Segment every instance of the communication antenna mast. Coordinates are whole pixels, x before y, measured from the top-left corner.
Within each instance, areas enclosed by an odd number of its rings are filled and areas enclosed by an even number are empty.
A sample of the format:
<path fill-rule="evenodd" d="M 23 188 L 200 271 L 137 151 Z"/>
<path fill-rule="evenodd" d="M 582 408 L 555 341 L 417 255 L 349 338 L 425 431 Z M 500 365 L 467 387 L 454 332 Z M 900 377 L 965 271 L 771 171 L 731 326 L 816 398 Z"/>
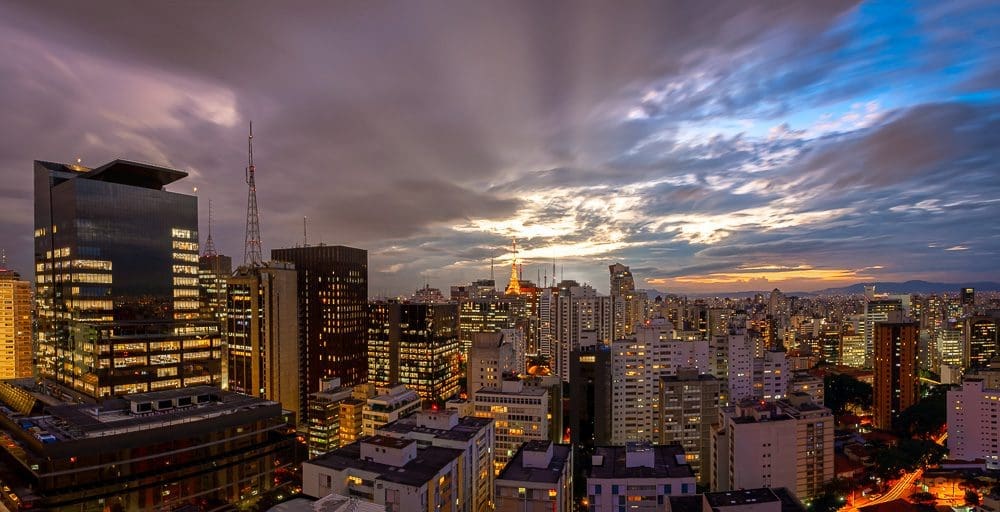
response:
<path fill-rule="evenodd" d="M 217 251 L 213 241 L 212 230 L 212 202 L 209 198 L 208 211 L 208 233 L 203 254 L 204 257 L 217 257 Z"/>
<path fill-rule="evenodd" d="M 248 186 L 248 200 L 245 242 L 244 265 L 254 267 L 258 267 L 262 265 L 260 228 L 259 223 L 259 213 L 257 204 L 255 178 L 255 167 L 253 161 L 252 136 L 252 123 L 250 121 L 248 143 L 248 165 L 245 173 Z"/>
<path fill-rule="evenodd" d="M 307 229 L 307 216 L 303 216 L 303 245 L 304 247 L 308 247 Z"/>

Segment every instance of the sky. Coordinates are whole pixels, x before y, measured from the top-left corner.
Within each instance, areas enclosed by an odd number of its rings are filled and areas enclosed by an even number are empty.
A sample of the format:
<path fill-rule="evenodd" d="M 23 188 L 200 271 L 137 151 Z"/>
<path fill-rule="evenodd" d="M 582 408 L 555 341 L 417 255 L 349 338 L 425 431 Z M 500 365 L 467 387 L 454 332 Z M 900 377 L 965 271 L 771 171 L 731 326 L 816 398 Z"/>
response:
<path fill-rule="evenodd" d="M 177 2 L 0 2 L 0 242 L 13 268 L 31 276 L 32 161 L 37 159 L 97 166 L 119 157 L 182 169 L 190 175 L 169 189 L 199 196 L 202 240 L 208 232 L 208 202 L 212 200 L 214 240 L 220 251 L 242 261 L 247 192 L 244 176 L 248 124 L 252 119 L 264 251 L 303 244 L 302 219 L 308 217 L 308 242 L 356 246 L 369 250 L 369 295 L 406 293 L 426 283 L 441 288 L 489 277 L 492 259 L 500 283 L 510 277 L 511 239 L 516 236 L 525 279 L 551 281 L 553 263 L 559 275 L 608 291 L 608 264 L 629 264 L 640 287 L 680 293 L 773 289 L 807 291 L 868 281 L 1000 281 L 1000 3 L 986 1 L 908 2 L 502 1 Z"/>

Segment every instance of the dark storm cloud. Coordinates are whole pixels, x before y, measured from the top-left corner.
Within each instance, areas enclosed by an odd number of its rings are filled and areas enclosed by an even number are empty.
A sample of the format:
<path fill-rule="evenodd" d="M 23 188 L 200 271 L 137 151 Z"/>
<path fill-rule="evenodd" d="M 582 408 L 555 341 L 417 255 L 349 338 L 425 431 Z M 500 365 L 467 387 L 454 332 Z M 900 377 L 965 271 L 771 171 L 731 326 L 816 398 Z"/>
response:
<path fill-rule="evenodd" d="M 942 64 L 967 59 L 945 29 L 949 24 L 986 18 L 965 5 L 918 17 L 916 30 L 936 43 L 926 49 L 893 17 L 853 2 L 403 2 L 338 2 L 86 3 L 44 1 L 0 6 L 0 106 L 4 112 L 0 235 L 20 268 L 30 268 L 30 161 L 36 158 L 97 164 L 122 156 L 185 169 L 192 174 L 173 190 L 198 189 L 203 217 L 212 198 L 215 240 L 225 252 L 240 254 L 244 224 L 246 123 L 253 119 L 264 246 L 301 244 L 302 216 L 308 217 L 309 240 L 359 245 L 371 249 L 373 288 L 401 292 L 437 275 L 443 285 L 485 276 L 491 255 L 505 258 L 510 235 L 519 235 L 535 266 L 554 255 L 600 287 L 607 272 L 593 261 L 620 257 L 635 268 L 679 269 L 658 276 L 727 270 L 768 257 L 830 263 L 823 240 L 869 240 L 890 230 L 865 220 L 865 213 L 922 226 L 898 237 L 902 246 L 936 236 L 958 244 L 968 236 L 956 217 L 995 213 L 996 111 L 963 101 L 923 106 L 912 100 L 881 121 L 821 131 L 781 117 L 803 109 L 832 107 L 840 100 L 867 102 L 878 88 L 902 89 L 916 78 L 943 76 Z M 969 71 L 956 90 L 975 93 L 996 86 L 989 64 Z M 778 137 L 768 137 L 764 127 L 783 124 Z M 990 43 L 975 43 L 984 56 Z"/>

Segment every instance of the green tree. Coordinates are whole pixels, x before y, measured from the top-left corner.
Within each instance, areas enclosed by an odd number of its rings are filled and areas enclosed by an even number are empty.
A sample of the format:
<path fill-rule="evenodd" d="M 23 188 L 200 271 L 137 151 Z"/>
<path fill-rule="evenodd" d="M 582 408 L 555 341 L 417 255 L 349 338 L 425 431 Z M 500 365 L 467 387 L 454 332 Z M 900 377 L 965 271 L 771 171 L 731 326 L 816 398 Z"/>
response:
<path fill-rule="evenodd" d="M 916 403 L 902 412 L 895 422 L 895 429 L 900 436 L 927 439 L 941 431 L 945 424 L 947 415 L 946 392 L 950 386 L 936 386 L 928 390 L 927 394 Z"/>
<path fill-rule="evenodd" d="M 824 403 L 837 415 L 843 415 L 851 405 L 866 409 L 872 407 L 873 390 L 871 385 L 860 381 L 848 375 L 840 374 L 831 374 L 824 377 Z"/>

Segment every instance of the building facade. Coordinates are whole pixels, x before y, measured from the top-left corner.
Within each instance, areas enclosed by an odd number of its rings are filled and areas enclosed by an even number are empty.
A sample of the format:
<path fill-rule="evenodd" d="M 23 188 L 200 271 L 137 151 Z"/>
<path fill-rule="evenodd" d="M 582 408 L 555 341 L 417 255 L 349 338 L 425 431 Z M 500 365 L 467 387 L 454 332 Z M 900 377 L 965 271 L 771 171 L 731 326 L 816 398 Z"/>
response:
<path fill-rule="evenodd" d="M 573 451 L 570 446 L 554 444 L 550 441 L 532 441 L 522 445 L 496 478 L 496 512 L 572 512 L 573 492 Z"/>
<path fill-rule="evenodd" d="M 527 387 L 520 380 L 503 381 L 500 389 L 480 389 L 475 393 L 474 404 L 475 417 L 495 419 L 495 470 L 497 474 L 510 461 L 521 446 L 526 442 L 536 440 L 546 440 L 549 436 L 550 397 L 548 389 L 539 387 Z"/>
<path fill-rule="evenodd" d="M 202 384 L 219 385 L 221 380 L 221 342 L 218 323 L 200 313 L 198 266 L 198 222 L 197 197 L 166 191 L 164 187 L 188 175 L 181 171 L 117 159 L 98 168 L 38 161 L 34 163 L 36 299 L 37 319 L 37 360 L 39 375 L 90 397 L 106 397 Z"/>
<path fill-rule="evenodd" d="M 260 267 L 240 267 L 227 283 L 226 327 L 225 331 L 228 389 L 238 392 L 278 402 L 294 413 L 297 423 L 304 426 L 307 422 L 307 394 L 305 390 L 305 357 L 300 351 L 302 347 L 299 328 L 299 316 L 296 272 L 289 263 L 273 262 Z"/>
<path fill-rule="evenodd" d="M 917 365 L 917 345 L 919 328 L 917 322 L 882 322 L 875 324 L 874 341 L 875 342 L 873 391 L 874 427 L 881 429 L 890 430 L 899 414 L 904 410 L 917 402 L 919 398 L 919 375 Z"/>
<path fill-rule="evenodd" d="M 185 507 L 221 508 L 246 503 L 278 486 L 291 486 L 290 470 L 298 464 L 293 426 L 279 404 L 206 386 L 130 395 L 104 402 L 99 408 L 89 404 L 43 405 L 52 403 L 51 398 L 43 398 L 37 389 L 0 382 L 0 396 L 7 407 L 0 417 L 0 434 L 4 439 L 0 451 L 4 464 L 16 470 L 4 474 L 5 491 L 0 497 L 9 510 L 46 510 L 55 511 L 106 510 L 136 511 L 181 509 Z"/>
<path fill-rule="evenodd" d="M 461 360 L 458 333 L 458 313 L 456 304 L 407 303 L 378 301 L 368 305 L 369 316 L 368 335 L 368 381 L 378 386 L 403 385 L 417 392 L 426 404 L 436 401 L 443 402 L 459 392 L 461 374 L 460 370 Z"/>
<path fill-rule="evenodd" d="M 463 450 L 433 446 L 420 447 L 415 440 L 383 436 L 372 436 L 312 459 L 302 465 L 303 494 L 318 499 L 333 493 L 354 497 L 360 500 L 385 506 L 387 512 L 472 512 L 462 506 L 466 502 L 465 495 L 469 490 L 463 487 L 461 478 Z"/>
<path fill-rule="evenodd" d="M 368 254 L 366 250 L 343 246 L 316 245 L 271 250 L 271 260 L 293 263 L 297 273 L 299 299 L 304 348 L 301 352 L 306 355 L 306 393 L 316 392 L 322 379 L 340 378 L 343 385 L 352 386 L 365 382 L 367 377 L 368 357 L 366 340 L 368 288 Z"/>
<path fill-rule="evenodd" d="M 823 485 L 834 478 L 834 419 L 830 410 L 811 403 L 806 395 L 798 394 L 787 399 L 771 403 L 750 402 L 720 409 L 719 429 L 714 437 L 712 453 L 713 490 L 724 491 L 765 487 L 787 487 L 800 499 L 806 500 L 820 493 Z"/>
<path fill-rule="evenodd" d="M 675 444 L 681 446 L 687 462 L 702 485 L 709 485 L 711 474 L 710 464 L 711 458 L 711 443 L 714 432 L 713 425 L 717 420 L 722 394 L 722 382 L 709 374 L 699 374 L 693 370 L 681 370 L 674 376 L 665 376 L 660 378 L 660 408 L 659 443 L 663 445 Z"/>
<path fill-rule="evenodd" d="M 0 380 L 33 377 L 34 367 L 32 356 L 32 302 L 31 283 L 21 279 L 19 274 L 5 267 L 0 262 Z"/>
<path fill-rule="evenodd" d="M 591 512 L 618 512 L 624 502 L 627 510 L 646 512 L 669 510 L 669 497 L 696 494 L 696 479 L 691 467 L 685 461 L 685 450 L 677 444 L 655 446 L 645 442 L 640 442 L 614 447 L 598 447 L 595 451 L 586 484 L 587 494 Z"/>

